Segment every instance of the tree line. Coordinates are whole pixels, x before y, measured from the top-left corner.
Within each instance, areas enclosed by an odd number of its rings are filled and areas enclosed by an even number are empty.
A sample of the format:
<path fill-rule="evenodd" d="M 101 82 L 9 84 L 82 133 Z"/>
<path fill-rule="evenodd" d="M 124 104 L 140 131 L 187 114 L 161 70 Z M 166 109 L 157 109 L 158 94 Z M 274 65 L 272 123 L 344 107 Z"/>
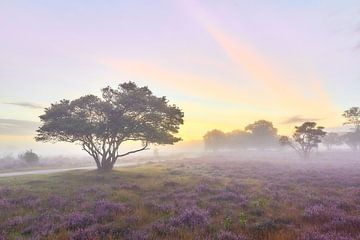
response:
<path fill-rule="evenodd" d="M 101 97 L 90 94 L 73 100 L 65 99 L 50 105 L 40 117 L 41 125 L 37 131 L 36 141 L 49 142 L 68 142 L 77 144 L 93 158 L 99 170 L 108 171 L 112 169 L 119 158 L 148 149 L 149 145 L 157 145 L 174 144 L 182 139 L 176 136 L 180 127 L 184 122 L 184 112 L 174 104 L 170 104 L 166 97 L 156 97 L 148 87 L 139 87 L 133 82 L 118 84 L 118 88 L 105 87 L 101 91 Z M 299 153 L 302 157 L 307 158 L 313 149 L 317 147 L 322 141 L 329 146 L 336 145 L 341 141 L 347 143 L 353 150 L 360 151 L 360 108 L 354 107 L 343 113 L 346 120 L 345 124 L 353 125 L 353 131 L 347 133 L 339 138 L 335 133 L 328 134 L 314 122 L 306 122 L 300 126 L 296 126 L 292 137 L 278 135 L 278 131 L 270 121 L 260 120 L 248 125 L 242 130 L 237 130 L 227 133 L 217 130 L 210 131 L 203 137 L 207 149 L 217 150 L 226 148 L 239 149 L 247 149 L 251 148 L 262 149 L 276 148 L 282 145 L 290 146 Z M 143 143 L 139 148 L 125 152 L 121 152 L 122 144 L 129 141 Z"/>
<path fill-rule="evenodd" d="M 267 149 L 277 147 L 279 146 L 278 142 L 280 137 L 278 135 L 278 131 L 273 125 L 273 123 L 265 120 L 260 120 L 248 125 L 242 130 L 238 129 L 227 133 L 217 129 L 212 130 L 206 133 L 203 137 L 206 149 L 209 150 L 215 151 L 227 149 L 248 149 L 252 148 L 261 149 Z"/>
<path fill-rule="evenodd" d="M 303 158 L 308 158 L 313 150 L 318 148 L 320 143 L 324 144 L 330 151 L 333 146 L 345 144 L 349 146 L 353 151 L 360 151 L 360 107 L 352 107 L 344 112 L 343 116 L 345 119 L 344 125 L 351 125 L 351 131 L 342 134 L 334 132 L 325 133 L 324 127 L 320 126 L 315 122 L 304 122 L 301 126 L 296 126 L 292 136 L 279 136 L 277 130 L 270 121 L 260 120 L 248 125 L 242 130 L 236 130 L 226 133 L 217 129 L 212 130 L 206 133 L 203 138 L 206 149 L 214 151 L 228 149 L 255 149 L 259 150 L 279 148 L 281 146 L 287 146 L 293 149 Z"/>

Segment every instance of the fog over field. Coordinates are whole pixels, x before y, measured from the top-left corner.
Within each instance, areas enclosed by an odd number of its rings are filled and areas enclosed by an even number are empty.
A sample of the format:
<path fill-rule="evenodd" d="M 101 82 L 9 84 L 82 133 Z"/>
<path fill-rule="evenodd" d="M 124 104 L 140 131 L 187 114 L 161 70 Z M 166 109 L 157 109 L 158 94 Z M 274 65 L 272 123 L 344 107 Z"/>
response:
<path fill-rule="evenodd" d="M 0 3 L 0 240 L 270 240 L 360 240 L 360 5 L 358 0 L 305 1 L 243 0 L 207 1 L 203 0 L 71 1 L 13 0 Z"/>

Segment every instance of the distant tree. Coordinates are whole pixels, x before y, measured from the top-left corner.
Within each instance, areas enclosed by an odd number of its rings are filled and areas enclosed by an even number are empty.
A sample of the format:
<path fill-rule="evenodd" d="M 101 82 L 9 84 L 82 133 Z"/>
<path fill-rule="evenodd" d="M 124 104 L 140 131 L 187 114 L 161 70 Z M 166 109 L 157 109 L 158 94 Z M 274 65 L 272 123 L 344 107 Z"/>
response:
<path fill-rule="evenodd" d="M 341 137 L 343 142 L 347 145 L 354 151 L 359 151 L 360 149 L 360 131 L 357 131 L 353 132 L 349 132 L 345 134 Z"/>
<path fill-rule="evenodd" d="M 331 150 L 333 146 L 338 146 L 343 144 L 343 142 L 340 135 L 338 133 L 332 132 L 331 133 L 327 133 L 322 139 L 322 143 L 326 146 L 329 151 Z"/>
<path fill-rule="evenodd" d="M 360 131 L 360 108 L 358 107 L 353 107 L 347 110 L 343 113 L 343 117 L 345 117 L 346 121 L 344 124 L 345 125 L 353 125 L 355 131 Z"/>
<path fill-rule="evenodd" d="M 349 132 L 344 135 L 343 138 L 344 142 L 353 150 L 356 151 L 360 150 L 360 108 L 358 107 L 352 107 L 344 112 L 343 116 L 346 120 L 347 121 L 343 124 L 346 125 L 352 125 L 353 127 L 353 132 Z"/>
<path fill-rule="evenodd" d="M 273 125 L 273 123 L 265 120 L 259 120 L 245 127 L 246 131 L 250 132 L 249 140 L 252 147 L 259 148 L 264 148 L 273 147 L 278 145 L 278 141 L 279 139 L 277 134 L 277 130 Z"/>
<path fill-rule="evenodd" d="M 71 101 L 65 100 L 56 103 L 45 109 L 45 114 L 40 117 L 42 124 L 37 131 L 36 141 L 59 142 L 57 141 L 76 143 L 80 144 L 87 153 L 92 156 L 100 170 L 111 170 L 118 159 L 125 156 L 141 151 L 146 150 L 150 144 L 172 144 L 181 140 L 173 135 L 178 133 L 179 127 L 183 122 L 183 113 L 176 105 L 170 105 L 165 97 L 157 97 L 146 87 L 138 87 L 134 82 L 129 82 L 118 85 L 120 86 L 116 89 L 109 87 L 102 89 L 102 98 L 92 95 L 87 95 Z M 123 153 L 119 153 L 119 149 L 121 144 L 129 141 L 142 142 L 143 146 L 135 150 Z"/>
<path fill-rule="evenodd" d="M 206 133 L 203 137 L 204 142 L 205 146 L 205 149 L 215 151 L 219 150 L 225 147 L 226 143 L 226 135 L 223 131 L 215 129 Z"/>
<path fill-rule="evenodd" d="M 314 122 L 305 122 L 300 126 L 296 126 L 295 131 L 292 137 L 292 139 L 286 136 L 282 136 L 279 141 L 281 145 L 287 145 L 293 148 L 302 158 L 307 159 L 310 157 L 311 151 L 315 148 L 317 148 L 319 143 L 321 143 L 321 139 L 327 134 L 323 131 L 324 127 L 319 126 Z"/>
<path fill-rule="evenodd" d="M 20 159 L 31 165 L 36 164 L 38 163 L 40 158 L 39 157 L 36 153 L 33 152 L 33 150 L 28 150 L 23 153 L 19 155 L 19 159 Z"/>
<path fill-rule="evenodd" d="M 226 146 L 231 149 L 246 149 L 248 146 L 249 148 L 249 139 L 250 133 L 246 131 L 240 130 L 234 130 L 226 134 Z"/>

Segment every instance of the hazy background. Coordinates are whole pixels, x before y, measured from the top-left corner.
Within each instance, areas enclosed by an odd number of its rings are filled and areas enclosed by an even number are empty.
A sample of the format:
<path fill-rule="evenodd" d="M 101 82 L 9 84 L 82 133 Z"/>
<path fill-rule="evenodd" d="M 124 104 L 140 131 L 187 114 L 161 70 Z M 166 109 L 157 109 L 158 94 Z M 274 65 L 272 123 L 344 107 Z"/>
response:
<path fill-rule="evenodd" d="M 295 125 L 311 119 L 332 130 L 343 131 L 341 113 L 346 109 L 360 103 L 360 6 L 358 1 L 264 1 L 217 1 L 18 1 L 0 1 L 0 153 L 4 155 L 31 148 L 43 155 L 53 154 L 82 155 L 80 148 L 75 145 L 59 143 L 55 145 L 34 142 L 33 137 L 39 122 L 38 117 L 49 104 L 64 98 L 72 99 L 88 93 L 100 94 L 100 88 L 110 85 L 114 87 L 119 83 L 132 80 L 141 85 L 147 85 L 157 95 L 165 95 L 185 111 L 185 124 L 181 129 L 180 135 L 185 141 L 166 149 L 170 151 L 186 149 L 190 146 L 198 150 L 202 148 L 201 139 L 207 130 L 216 128 L 225 131 L 242 128 L 247 124 L 259 119 L 272 121 L 281 134 L 289 134 Z"/>

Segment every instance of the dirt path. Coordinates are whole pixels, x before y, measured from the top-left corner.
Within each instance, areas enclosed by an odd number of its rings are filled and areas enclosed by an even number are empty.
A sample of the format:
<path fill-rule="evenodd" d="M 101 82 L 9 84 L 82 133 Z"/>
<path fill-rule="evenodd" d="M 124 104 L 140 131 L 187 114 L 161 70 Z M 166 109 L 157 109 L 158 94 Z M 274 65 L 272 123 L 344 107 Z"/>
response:
<path fill-rule="evenodd" d="M 96 167 L 94 166 L 90 166 L 88 167 L 66 168 L 54 169 L 45 169 L 37 170 L 21 171 L 17 171 L 4 173 L 0 173 L 0 178 L 5 177 L 10 177 L 28 175 L 37 175 L 50 174 L 64 172 L 76 170 L 87 170 L 96 169 Z M 142 164 L 144 164 L 147 162 L 135 162 L 133 163 L 124 163 L 116 164 L 115 167 L 121 167 L 134 166 Z"/>

